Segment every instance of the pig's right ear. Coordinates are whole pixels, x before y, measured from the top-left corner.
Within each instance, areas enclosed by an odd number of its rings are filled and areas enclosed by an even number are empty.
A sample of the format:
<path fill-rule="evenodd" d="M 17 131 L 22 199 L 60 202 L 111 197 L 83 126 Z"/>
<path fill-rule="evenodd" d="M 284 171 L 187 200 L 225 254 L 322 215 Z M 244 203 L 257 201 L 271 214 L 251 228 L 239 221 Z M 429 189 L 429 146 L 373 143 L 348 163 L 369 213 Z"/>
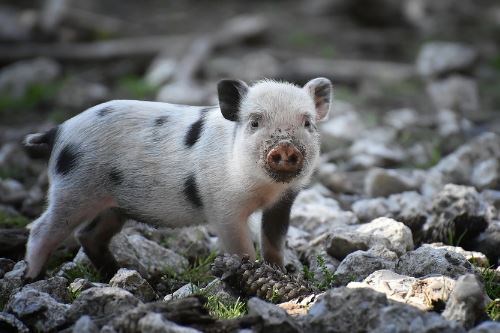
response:
<path fill-rule="evenodd" d="M 218 92 L 219 104 L 221 112 L 225 119 L 232 121 L 237 121 L 240 105 L 242 98 L 246 95 L 248 91 L 248 87 L 246 83 L 240 80 L 233 80 L 226 79 L 219 81 L 217 88 Z"/>

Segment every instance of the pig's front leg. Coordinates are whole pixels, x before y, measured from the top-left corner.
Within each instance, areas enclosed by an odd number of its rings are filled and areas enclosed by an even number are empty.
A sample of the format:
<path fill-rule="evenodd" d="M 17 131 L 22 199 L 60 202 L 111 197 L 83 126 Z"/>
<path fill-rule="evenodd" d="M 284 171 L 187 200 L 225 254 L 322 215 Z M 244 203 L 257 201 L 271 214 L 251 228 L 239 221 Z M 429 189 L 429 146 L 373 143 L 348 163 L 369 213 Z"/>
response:
<path fill-rule="evenodd" d="M 221 248 L 224 253 L 236 254 L 240 256 L 247 255 L 249 256 L 251 261 L 254 261 L 256 257 L 255 250 L 252 240 L 250 231 L 247 222 L 247 218 L 237 217 L 225 216 L 214 223 Z"/>
<path fill-rule="evenodd" d="M 278 265 L 280 267 L 284 268 L 283 249 L 289 224 L 291 207 L 296 196 L 296 193 L 287 193 L 273 206 L 265 210 L 264 210 L 262 218 L 261 243 L 261 249 L 264 260 L 272 264 Z"/>

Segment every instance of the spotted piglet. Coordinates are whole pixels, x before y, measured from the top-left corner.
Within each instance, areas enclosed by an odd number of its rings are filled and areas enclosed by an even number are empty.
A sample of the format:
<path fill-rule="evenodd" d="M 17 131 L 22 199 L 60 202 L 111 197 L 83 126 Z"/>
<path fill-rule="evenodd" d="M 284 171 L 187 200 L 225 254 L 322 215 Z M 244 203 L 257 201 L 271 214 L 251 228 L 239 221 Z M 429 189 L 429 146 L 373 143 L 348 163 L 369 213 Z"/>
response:
<path fill-rule="evenodd" d="M 121 100 L 108 102 L 91 108 L 47 132 L 29 135 L 25 139 L 26 148 L 31 155 L 50 156 L 48 169 L 50 184 L 47 209 L 34 223 L 29 238 L 26 257 L 28 264 L 27 278 L 36 278 L 53 250 L 73 231 L 93 265 L 105 276 L 110 277 L 119 268 L 108 247 L 113 236 L 119 232 L 125 220 L 129 218 L 157 226 L 178 227 L 210 223 L 217 232 L 223 251 L 240 255 L 247 254 L 254 260 L 255 254 L 247 223 L 248 216 L 258 209 L 263 211 L 261 237 L 262 255 L 267 262 L 283 266 L 283 246 L 288 227 L 291 206 L 299 190 L 307 184 L 319 159 L 320 140 L 317 123 L 327 118 L 331 101 L 332 89 L 329 79 L 315 78 L 301 88 L 289 83 L 264 80 L 250 86 L 239 80 L 223 80 L 218 83 L 219 105 L 210 107 L 183 106 L 156 102 Z"/>

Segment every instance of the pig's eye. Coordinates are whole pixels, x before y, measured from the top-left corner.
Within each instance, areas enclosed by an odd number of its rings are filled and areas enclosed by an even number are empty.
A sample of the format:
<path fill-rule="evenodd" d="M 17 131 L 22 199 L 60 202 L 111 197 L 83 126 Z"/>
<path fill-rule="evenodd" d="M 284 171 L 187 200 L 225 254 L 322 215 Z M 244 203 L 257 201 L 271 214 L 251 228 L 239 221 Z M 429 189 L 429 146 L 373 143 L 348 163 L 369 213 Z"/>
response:
<path fill-rule="evenodd" d="M 258 128 L 259 124 L 257 120 L 252 120 L 251 123 L 251 127 L 255 129 L 256 128 Z"/>
<path fill-rule="evenodd" d="M 304 127 L 309 128 L 311 125 L 310 121 L 306 119 L 304 123 Z"/>

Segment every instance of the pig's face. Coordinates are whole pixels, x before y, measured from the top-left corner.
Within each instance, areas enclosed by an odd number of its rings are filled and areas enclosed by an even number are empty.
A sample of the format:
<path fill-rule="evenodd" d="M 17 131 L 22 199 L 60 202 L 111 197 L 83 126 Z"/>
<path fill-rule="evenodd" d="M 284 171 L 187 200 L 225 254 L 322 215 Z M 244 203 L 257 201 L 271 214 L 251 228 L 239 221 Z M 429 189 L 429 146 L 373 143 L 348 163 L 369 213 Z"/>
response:
<path fill-rule="evenodd" d="M 328 114 L 331 97 L 331 82 L 323 77 L 311 81 L 302 88 L 291 84 L 272 81 L 262 81 L 251 87 L 240 81 L 234 81 L 224 80 L 219 83 L 219 96 L 222 112 L 226 119 L 236 121 L 236 126 L 233 147 L 233 151 L 242 170 L 254 173 L 261 178 L 281 183 L 288 183 L 309 178 L 313 171 L 318 160 L 320 143 L 317 122 L 324 120 Z"/>

